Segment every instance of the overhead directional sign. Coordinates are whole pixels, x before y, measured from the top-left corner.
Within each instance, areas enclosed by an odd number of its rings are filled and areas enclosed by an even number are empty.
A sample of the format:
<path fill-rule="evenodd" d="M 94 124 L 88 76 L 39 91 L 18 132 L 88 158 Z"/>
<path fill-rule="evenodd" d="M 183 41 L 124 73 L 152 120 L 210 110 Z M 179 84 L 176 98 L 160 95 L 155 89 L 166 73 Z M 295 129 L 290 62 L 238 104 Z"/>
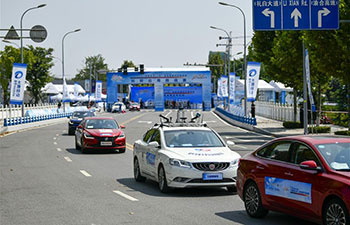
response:
<path fill-rule="evenodd" d="M 339 0 L 253 0 L 253 29 L 257 31 L 262 30 L 330 30 L 339 28 Z"/>

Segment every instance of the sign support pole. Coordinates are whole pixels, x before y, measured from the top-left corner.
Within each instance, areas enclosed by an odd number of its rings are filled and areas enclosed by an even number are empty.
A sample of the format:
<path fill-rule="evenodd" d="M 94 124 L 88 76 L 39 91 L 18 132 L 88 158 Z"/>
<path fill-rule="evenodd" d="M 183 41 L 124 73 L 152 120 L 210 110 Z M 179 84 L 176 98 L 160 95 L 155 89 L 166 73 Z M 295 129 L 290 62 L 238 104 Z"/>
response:
<path fill-rule="evenodd" d="M 303 55 L 303 100 L 303 114 L 304 122 L 303 127 L 304 125 L 304 135 L 307 135 L 308 133 L 308 113 L 307 96 L 307 84 L 306 79 L 305 56 L 305 46 L 304 39 L 302 43 Z"/>

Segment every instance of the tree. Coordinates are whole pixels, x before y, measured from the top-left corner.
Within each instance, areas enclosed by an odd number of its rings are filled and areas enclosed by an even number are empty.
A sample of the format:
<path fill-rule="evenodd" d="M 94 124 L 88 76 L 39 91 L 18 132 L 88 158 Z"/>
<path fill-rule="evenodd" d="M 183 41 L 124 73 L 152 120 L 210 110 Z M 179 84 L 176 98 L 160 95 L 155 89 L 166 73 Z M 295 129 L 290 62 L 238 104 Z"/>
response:
<path fill-rule="evenodd" d="M 3 92 L 4 105 L 8 105 L 9 103 L 10 97 L 10 93 L 9 86 L 12 76 L 13 63 L 17 63 L 21 62 L 21 56 L 20 49 L 15 48 L 11 46 L 5 46 L 4 50 L 0 52 L 0 81 Z M 32 52 L 25 48 L 23 51 L 23 55 L 24 63 L 26 63 L 28 67 L 30 69 L 30 65 L 34 59 L 34 56 Z"/>
<path fill-rule="evenodd" d="M 128 68 L 135 67 L 134 62 L 133 64 L 132 60 L 128 61 L 129 60 L 124 60 L 123 65 L 122 63 L 121 68 L 127 67 Z"/>
<path fill-rule="evenodd" d="M 99 70 L 104 70 L 108 71 L 108 66 L 105 62 L 105 60 L 100 53 L 99 55 L 87 57 L 85 58 L 84 67 L 83 69 L 80 69 L 73 80 L 77 80 L 76 81 L 88 79 L 90 78 L 90 65 L 91 67 L 91 73 L 93 74 L 98 73 Z M 99 77 L 99 80 L 106 81 L 106 76 L 102 76 L 104 77 Z"/>
<path fill-rule="evenodd" d="M 52 61 L 53 60 L 52 55 L 53 49 L 51 48 L 47 49 L 39 47 L 34 48 L 32 45 L 27 48 L 33 53 L 33 59 L 32 63 L 28 67 L 26 79 L 30 84 L 27 89 L 30 93 L 36 105 L 42 98 L 42 94 L 41 89 L 49 82 L 53 79 L 50 75 L 49 71 L 52 67 L 54 65 Z"/>
<path fill-rule="evenodd" d="M 217 81 L 224 73 L 224 67 L 223 69 L 224 62 L 219 52 L 217 52 L 213 54 L 210 54 L 209 59 L 209 65 L 213 65 L 214 66 L 210 66 L 211 76 L 211 81 L 214 85 L 214 87 L 217 87 Z M 215 92 L 216 92 L 216 90 L 212 90 Z"/>

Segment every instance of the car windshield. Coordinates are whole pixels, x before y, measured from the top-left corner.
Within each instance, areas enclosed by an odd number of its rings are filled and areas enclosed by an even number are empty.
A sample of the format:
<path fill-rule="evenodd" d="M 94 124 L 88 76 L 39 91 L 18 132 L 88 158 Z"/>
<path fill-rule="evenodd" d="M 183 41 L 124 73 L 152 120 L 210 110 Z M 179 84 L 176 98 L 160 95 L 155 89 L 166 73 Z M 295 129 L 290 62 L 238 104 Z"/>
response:
<path fill-rule="evenodd" d="M 118 125 L 115 120 L 107 119 L 95 119 L 93 120 L 87 120 L 86 123 L 86 129 L 117 129 L 119 128 Z"/>
<path fill-rule="evenodd" d="M 322 144 L 316 145 L 317 148 L 322 155 L 325 160 L 332 169 L 339 171 L 350 171 L 350 143 L 341 143 L 337 142 L 337 143 L 326 144 Z"/>
<path fill-rule="evenodd" d="M 94 116 L 94 113 L 92 112 L 87 111 L 85 112 L 75 112 L 72 114 L 72 118 L 81 118 Z"/>
<path fill-rule="evenodd" d="M 195 130 L 175 130 L 173 131 L 165 131 L 164 134 L 167 148 L 168 147 L 173 148 L 194 147 L 223 147 L 225 146 L 219 138 L 215 133 L 211 131 Z"/>

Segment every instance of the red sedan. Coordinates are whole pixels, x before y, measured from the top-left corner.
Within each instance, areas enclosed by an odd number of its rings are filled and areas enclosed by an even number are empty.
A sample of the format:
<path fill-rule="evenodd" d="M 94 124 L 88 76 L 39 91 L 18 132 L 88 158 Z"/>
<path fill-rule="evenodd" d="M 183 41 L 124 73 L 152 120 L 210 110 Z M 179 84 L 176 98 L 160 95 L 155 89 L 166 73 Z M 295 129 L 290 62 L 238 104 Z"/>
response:
<path fill-rule="evenodd" d="M 237 190 L 240 197 L 245 203 L 246 212 L 252 217 L 263 217 L 267 214 L 269 210 L 281 212 L 326 225 L 350 225 L 350 138 L 342 137 L 318 136 L 297 136 L 276 139 L 267 143 L 254 152 L 241 158 L 237 174 Z"/>
<path fill-rule="evenodd" d="M 134 111 L 135 110 L 140 111 L 140 104 L 133 102 L 132 102 L 129 107 L 129 111 Z"/>
<path fill-rule="evenodd" d="M 126 152 L 125 151 L 126 145 L 126 141 L 125 134 L 120 130 L 126 127 L 122 126 L 119 126 L 117 122 L 112 118 L 86 117 L 80 124 L 77 128 L 75 134 L 75 143 L 76 149 L 80 149 L 84 153 L 89 149 L 106 149 L 117 150 L 122 153 Z"/>

